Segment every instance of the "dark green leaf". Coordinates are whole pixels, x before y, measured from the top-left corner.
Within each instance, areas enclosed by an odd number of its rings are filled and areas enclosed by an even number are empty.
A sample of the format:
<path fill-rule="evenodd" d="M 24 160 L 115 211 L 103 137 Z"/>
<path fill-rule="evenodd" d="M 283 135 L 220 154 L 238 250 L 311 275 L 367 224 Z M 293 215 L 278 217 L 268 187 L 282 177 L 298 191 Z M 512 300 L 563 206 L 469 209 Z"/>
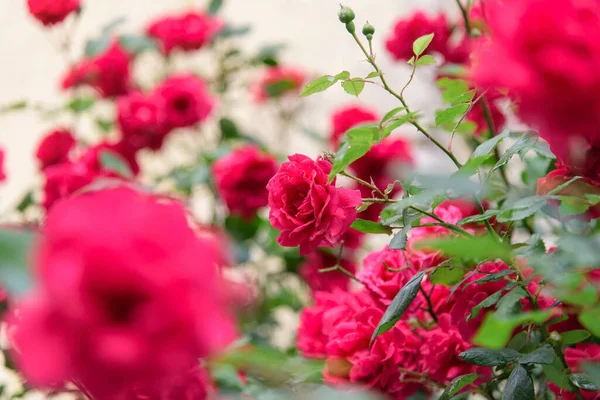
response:
<path fill-rule="evenodd" d="M 448 385 L 438 400 L 449 400 L 465 387 L 469 385 L 475 381 L 479 376 L 477 373 L 471 373 L 473 374 L 463 375 L 456 378 Z"/>
<path fill-rule="evenodd" d="M 548 344 L 544 344 L 536 349 L 532 352 L 521 357 L 518 362 L 522 364 L 534 363 L 539 364 L 552 364 L 556 356 L 554 351 L 552 347 Z"/>
<path fill-rule="evenodd" d="M 28 267 L 28 255 L 35 236 L 33 232 L 22 230 L 11 230 L 5 229 L 0 231 L 0 281 L 5 289 L 12 295 L 22 295 L 30 289 L 32 283 Z"/>
<path fill-rule="evenodd" d="M 408 234 L 413 226 L 409 225 L 404 227 L 395 234 L 389 244 L 389 249 L 398 250 L 405 250 L 407 242 Z"/>
<path fill-rule="evenodd" d="M 241 392 L 244 388 L 244 385 L 241 381 L 238 372 L 234 366 L 227 364 L 218 364 L 211 368 L 210 372 L 215 381 L 215 383 L 219 389 L 227 391 Z"/>
<path fill-rule="evenodd" d="M 217 14 L 223 5 L 223 0 L 211 0 L 208 7 L 208 13 L 212 15 L 213 15 Z"/>
<path fill-rule="evenodd" d="M 235 123 L 231 119 L 225 118 L 221 118 L 219 121 L 219 125 L 221 133 L 222 138 L 225 140 L 236 139 L 240 137 L 240 133 Z"/>
<path fill-rule="evenodd" d="M 461 116 L 469 109 L 469 104 L 458 104 L 436 113 L 436 119 L 435 117 L 436 127 L 447 122 L 453 121 L 460 116 Z"/>
<path fill-rule="evenodd" d="M 108 133 L 112 131 L 114 127 L 114 122 L 110 120 L 100 119 L 102 118 L 99 118 L 95 119 L 96 126 L 100 129 L 102 133 Z"/>
<path fill-rule="evenodd" d="M 569 380 L 578 388 L 588 391 L 600 391 L 600 387 L 594 382 L 590 376 L 583 374 L 573 374 L 569 376 Z"/>
<path fill-rule="evenodd" d="M 582 368 L 583 372 L 585 372 L 596 386 L 600 386 L 600 363 L 595 363 L 585 362 L 587 363 L 583 363 Z"/>
<path fill-rule="evenodd" d="M 243 241 L 251 238 L 255 236 L 260 226 L 261 222 L 260 217 L 255 217 L 251 219 L 247 219 L 242 217 L 236 216 L 228 216 L 225 221 L 225 227 L 230 236 L 239 241 Z"/>
<path fill-rule="evenodd" d="M 101 165 L 104 170 L 112 172 L 124 178 L 129 179 L 133 178 L 134 175 L 128 163 L 124 160 L 122 156 L 112 151 L 108 150 L 102 150 L 99 155 L 99 160 Z"/>
<path fill-rule="evenodd" d="M 434 34 L 432 32 L 431 34 L 425 35 L 418 38 L 413 42 L 413 51 L 416 56 L 420 56 L 427 48 L 433 39 L 434 38 Z"/>
<path fill-rule="evenodd" d="M 572 345 L 586 340 L 592 335 L 588 331 L 584 330 L 574 330 L 562 333 L 561 332 L 562 344 L 566 346 Z"/>
<path fill-rule="evenodd" d="M 295 88 L 295 83 L 290 80 L 283 80 L 270 84 L 266 84 L 265 89 L 269 97 L 276 98 L 281 96 L 287 93 Z"/>
<path fill-rule="evenodd" d="M 413 276 L 398 293 L 386 310 L 382 318 L 379 322 L 371 338 L 371 344 L 375 339 L 375 338 L 391 329 L 400 319 L 402 315 L 410 305 L 418 293 L 420 286 L 420 284 L 425 274 L 425 271 L 421 271 Z"/>
<path fill-rule="evenodd" d="M 503 278 L 504 277 L 515 273 L 514 271 L 510 270 L 504 270 L 499 272 L 487 275 L 467 285 L 468 286 L 472 284 L 481 284 L 491 282 L 495 282 Z"/>
<path fill-rule="evenodd" d="M 496 306 L 498 316 L 506 316 L 514 314 L 520 311 L 521 307 L 520 300 L 528 295 L 527 291 L 521 287 L 518 286 L 513 289 L 504 295 L 498 302 Z"/>
<path fill-rule="evenodd" d="M 547 200 L 546 197 L 540 196 L 532 196 L 521 199 L 509 208 L 503 210 L 497 217 L 499 222 L 507 222 L 520 221 L 533 215 L 537 212 L 542 209 L 543 206 L 547 204 Z"/>
<path fill-rule="evenodd" d="M 583 326 L 591 332 L 595 336 L 600 338 L 600 307 L 595 309 L 589 309 L 581 312 L 579 316 L 579 320 Z"/>
<path fill-rule="evenodd" d="M 511 349 L 501 349 L 497 350 L 484 348 L 473 348 L 459 354 L 460 358 L 469 363 L 480 366 L 502 366 L 513 362 L 520 358 L 523 354 Z"/>
<path fill-rule="evenodd" d="M 490 172 L 490 175 L 496 170 L 501 167 L 508 163 L 513 156 L 517 154 L 524 154 L 528 150 L 532 149 L 540 139 L 537 136 L 529 134 L 524 134 L 521 138 L 510 147 L 506 151 L 501 157 L 500 159 L 494 166 Z"/>
<path fill-rule="evenodd" d="M 361 93 L 365 86 L 365 83 L 362 78 L 354 78 L 349 80 L 345 80 L 342 84 L 342 86 L 345 92 L 351 95 L 356 96 L 358 97 L 360 93 Z"/>
<path fill-rule="evenodd" d="M 471 156 L 471 159 L 475 159 L 483 156 L 490 155 L 495 147 L 504 139 L 509 136 L 509 131 L 507 130 L 482 143 L 476 148 Z"/>
<path fill-rule="evenodd" d="M 70 101 L 67 105 L 67 109 L 75 113 L 81 113 L 90 109 L 94 105 L 95 101 L 94 97 L 84 97 L 86 98 L 77 97 Z"/>
<path fill-rule="evenodd" d="M 148 51 L 152 51 L 157 49 L 156 42 L 151 38 L 146 36 L 134 35 L 123 35 L 119 37 L 119 43 L 127 50 L 131 53 L 135 54 L 139 54 Z"/>
<path fill-rule="evenodd" d="M 352 223 L 351 228 L 364 233 L 377 234 L 392 234 L 392 229 L 379 223 L 368 220 L 361 219 L 357 219 Z"/>
<path fill-rule="evenodd" d="M 490 307 L 494 305 L 499 301 L 502 294 L 503 290 L 499 290 L 489 296 L 474 307 L 473 307 L 469 316 L 467 316 L 467 321 L 473 318 L 477 318 L 481 309 Z"/>
<path fill-rule="evenodd" d="M 535 400 L 535 393 L 533 381 L 526 369 L 519 365 L 514 368 L 508 379 L 502 395 L 502 400 Z"/>
<path fill-rule="evenodd" d="M 562 389 L 571 390 L 571 386 L 568 378 L 564 371 L 562 363 L 555 353 L 555 356 L 553 362 L 549 364 L 542 364 L 542 367 L 545 377 L 550 381 Z"/>
<path fill-rule="evenodd" d="M 19 203 L 16 208 L 20 213 L 22 213 L 35 204 L 33 193 L 32 191 L 28 191 L 23 197 Z"/>
<path fill-rule="evenodd" d="M 479 214 L 468 217 L 461 219 L 458 223 L 459 225 L 463 225 L 478 222 L 482 222 L 489 219 L 494 217 L 502 211 L 498 210 L 488 210 L 483 213 L 484 214 Z"/>

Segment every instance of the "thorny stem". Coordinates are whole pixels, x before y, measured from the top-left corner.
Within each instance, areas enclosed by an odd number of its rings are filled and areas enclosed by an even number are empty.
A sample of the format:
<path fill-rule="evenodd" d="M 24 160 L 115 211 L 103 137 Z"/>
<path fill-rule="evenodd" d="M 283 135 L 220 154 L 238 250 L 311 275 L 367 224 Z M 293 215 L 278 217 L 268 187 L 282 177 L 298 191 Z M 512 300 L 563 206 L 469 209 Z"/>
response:
<path fill-rule="evenodd" d="M 404 368 L 400 367 L 398 367 L 399 371 L 405 374 L 414 376 L 426 381 L 432 384 L 441 389 L 445 389 L 446 386 L 443 384 L 424 374 L 414 371 L 408 370 Z"/>
<path fill-rule="evenodd" d="M 339 174 L 346 177 L 351 179 L 372 190 L 376 192 L 383 197 L 384 201 L 385 200 L 387 199 L 387 195 L 374 185 L 364 180 L 350 174 L 344 171 L 343 171 L 339 173 Z"/>
<path fill-rule="evenodd" d="M 431 316 L 437 325 L 438 319 L 433 307 L 433 305 L 429 296 L 423 289 L 421 285 L 419 287 L 419 291 L 422 293 L 426 300 L 428 307 L 428 311 Z"/>
<path fill-rule="evenodd" d="M 411 112 L 404 98 L 393 90 L 388 84 L 381 70 L 375 61 L 373 56 L 368 52 L 356 34 L 357 33 L 352 33 L 353 38 L 359 46 L 369 62 L 378 74 L 380 80 L 386 91 L 398 99 L 402 104 L 408 114 L 412 113 Z M 433 137 L 415 120 L 411 118 L 410 123 L 429 140 L 441 150 L 450 158 L 458 169 L 462 166 L 455 156 Z"/>
<path fill-rule="evenodd" d="M 441 225 L 453 231 L 469 237 L 473 236 L 468 232 L 462 228 L 452 224 L 450 224 L 441 219 L 440 217 L 435 214 L 414 206 L 412 206 L 408 207 L 418 212 L 428 216 L 434 219 L 440 223 L 440 225 Z"/>
<path fill-rule="evenodd" d="M 492 116 L 489 104 L 486 98 L 482 98 L 481 105 L 486 123 L 489 131 L 492 136 L 496 136 L 496 128 Z M 503 165 L 499 169 L 502 178 L 506 186 L 510 187 L 509 182 Z M 494 152 L 496 160 L 500 160 L 500 155 L 496 146 Z"/>
<path fill-rule="evenodd" d="M 324 268 L 319 270 L 320 273 L 324 273 L 328 272 L 339 271 L 353 280 L 360 283 L 360 280 L 353 274 L 349 271 L 343 267 L 341 265 L 341 260 L 344 244 L 343 240 L 340 245 L 340 248 L 338 252 L 336 265 L 332 267 Z"/>
<path fill-rule="evenodd" d="M 455 125 L 452 131 L 451 132 L 448 146 L 448 150 L 452 151 L 451 150 L 451 147 L 453 139 L 457 130 L 462 122 L 473 108 L 477 102 L 479 102 L 483 97 L 485 93 L 485 91 L 480 95 L 475 99 L 475 100 L 470 103 L 466 111 L 461 117 Z"/>

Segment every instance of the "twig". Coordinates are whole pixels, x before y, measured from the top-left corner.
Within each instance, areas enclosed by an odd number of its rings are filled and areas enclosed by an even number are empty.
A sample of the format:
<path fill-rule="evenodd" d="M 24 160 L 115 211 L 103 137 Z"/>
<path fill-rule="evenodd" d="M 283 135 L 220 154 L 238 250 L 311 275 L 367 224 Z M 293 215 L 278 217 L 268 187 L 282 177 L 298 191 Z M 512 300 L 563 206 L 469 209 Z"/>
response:
<path fill-rule="evenodd" d="M 339 173 L 339 174 L 348 178 L 349 178 L 374 191 L 381 195 L 384 199 L 387 199 L 387 195 L 374 185 L 371 184 L 364 180 L 350 174 L 344 171 L 343 171 Z"/>
<path fill-rule="evenodd" d="M 431 316 L 437 325 L 438 319 L 433 307 L 433 305 L 430 298 L 427 293 L 423 290 L 422 286 L 420 285 L 418 290 L 422 293 L 426 300 L 428 307 L 428 311 Z"/>

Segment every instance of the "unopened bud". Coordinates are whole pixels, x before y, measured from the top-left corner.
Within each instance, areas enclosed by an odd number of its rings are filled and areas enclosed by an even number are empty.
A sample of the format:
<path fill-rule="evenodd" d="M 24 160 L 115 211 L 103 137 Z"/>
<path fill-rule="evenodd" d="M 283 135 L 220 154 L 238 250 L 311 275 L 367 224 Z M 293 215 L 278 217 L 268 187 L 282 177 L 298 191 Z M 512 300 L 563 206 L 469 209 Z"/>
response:
<path fill-rule="evenodd" d="M 338 15 L 340 22 L 347 24 L 353 21 L 355 17 L 355 14 L 353 10 L 345 6 L 341 6 L 341 8 L 339 12 L 338 11 Z"/>
<path fill-rule="evenodd" d="M 374 26 L 367 22 L 363 27 L 362 30 L 363 35 L 367 36 L 370 35 L 372 39 L 372 35 L 375 33 L 375 29 Z"/>

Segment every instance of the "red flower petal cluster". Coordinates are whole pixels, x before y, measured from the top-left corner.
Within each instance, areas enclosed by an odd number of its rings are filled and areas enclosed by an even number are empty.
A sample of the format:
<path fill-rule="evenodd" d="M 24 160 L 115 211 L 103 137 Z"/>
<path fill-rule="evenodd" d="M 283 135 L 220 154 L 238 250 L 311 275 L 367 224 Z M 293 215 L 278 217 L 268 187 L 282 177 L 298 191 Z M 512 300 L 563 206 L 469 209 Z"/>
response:
<path fill-rule="evenodd" d="M 79 86 L 86 85 L 91 87 L 98 91 L 103 97 L 111 97 L 125 94 L 132 88 L 131 75 L 131 66 L 132 56 L 123 49 L 119 43 L 115 41 L 102 53 L 91 58 L 85 59 L 76 64 L 67 74 L 62 81 L 62 88 L 67 89 Z"/>
<path fill-rule="evenodd" d="M 59 128 L 47 134 L 39 144 L 35 156 L 39 162 L 42 169 L 54 165 L 68 161 L 71 150 L 75 147 L 76 143 L 75 139 L 69 130 Z"/>
<path fill-rule="evenodd" d="M 214 37 L 223 27 L 223 23 L 218 19 L 199 12 L 190 11 L 181 15 L 165 16 L 153 22 L 148 26 L 147 31 L 149 36 L 157 39 L 161 46 L 161 50 L 167 55 L 176 49 L 180 49 L 184 51 L 193 51 L 199 49 L 211 41 Z"/>
<path fill-rule="evenodd" d="M 117 101 L 117 118 L 123 142 L 129 147 L 136 150 L 144 148 L 149 148 L 153 150 L 157 150 L 161 148 L 165 138 L 170 131 L 167 122 L 166 105 L 164 99 L 158 96 L 152 95 L 147 95 L 140 92 L 136 92 L 120 97 Z"/>
<path fill-rule="evenodd" d="M 54 25 L 63 21 L 71 13 L 78 10 L 80 7 L 81 0 L 28 0 L 27 3 L 29 11 L 33 17 L 40 21 L 43 25 L 48 26 Z"/>
<path fill-rule="evenodd" d="M 288 94 L 299 93 L 306 80 L 305 73 L 293 67 L 275 66 L 267 68 L 264 73 L 252 86 L 251 90 L 255 103 L 262 103 L 270 99 L 280 97 Z"/>
<path fill-rule="evenodd" d="M 315 161 L 303 155 L 296 154 L 288 157 L 290 162 L 285 162 L 274 177 L 269 181 L 267 188 L 269 193 L 268 202 L 270 209 L 269 218 L 272 226 L 281 231 L 277 241 L 283 246 L 293 247 L 299 245 L 301 254 L 307 254 L 319 246 L 332 246 L 338 242 L 356 218 L 356 208 L 363 203 L 359 191 L 343 188 L 336 188 L 334 182 L 329 183 L 328 178 L 331 168 L 331 164 L 320 157 Z"/>
<path fill-rule="evenodd" d="M 231 213 L 241 215 L 246 218 L 252 218 L 258 210 L 268 204 L 268 197 L 267 184 L 277 171 L 277 160 L 272 156 L 262 151 L 254 145 L 245 145 L 234 150 L 215 162 L 213 166 L 213 175 L 218 193 Z"/>
<path fill-rule="evenodd" d="M 127 188 L 114 188 L 75 196 L 56 205 L 48 215 L 35 258 L 39 285 L 35 292 L 15 309 L 9 325 L 18 363 L 31 384 L 40 387 L 60 387 L 71 381 L 98 399 L 112 399 L 125 390 L 137 387 L 152 387 L 160 382 L 171 382 L 198 365 L 198 359 L 222 348 L 234 338 L 235 332 L 223 299 L 223 287 L 217 271 L 217 256 L 213 251 L 213 246 L 200 239 L 188 223 L 185 211 L 180 203 L 167 201 Z"/>

